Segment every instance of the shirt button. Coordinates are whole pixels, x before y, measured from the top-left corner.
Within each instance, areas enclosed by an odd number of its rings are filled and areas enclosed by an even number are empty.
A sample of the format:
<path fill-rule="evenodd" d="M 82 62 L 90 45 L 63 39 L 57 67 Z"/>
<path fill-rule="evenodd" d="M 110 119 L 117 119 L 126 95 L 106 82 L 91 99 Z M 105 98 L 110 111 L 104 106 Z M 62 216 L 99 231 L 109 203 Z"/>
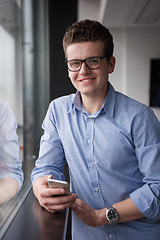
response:
<path fill-rule="evenodd" d="M 90 138 L 87 142 L 89 145 L 91 142 Z"/>
<path fill-rule="evenodd" d="M 99 190 L 99 188 L 95 188 L 95 191 L 98 192 Z"/>
<path fill-rule="evenodd" d="M 89 164 L 90 168 L 94 167 L 94 164 L 90 164 L 90 166 Z"/>
<path fill-rule="evenodd" d="M 109 238 L 112 239 L 113 235 L 111 234 L 109 234 Z"/>

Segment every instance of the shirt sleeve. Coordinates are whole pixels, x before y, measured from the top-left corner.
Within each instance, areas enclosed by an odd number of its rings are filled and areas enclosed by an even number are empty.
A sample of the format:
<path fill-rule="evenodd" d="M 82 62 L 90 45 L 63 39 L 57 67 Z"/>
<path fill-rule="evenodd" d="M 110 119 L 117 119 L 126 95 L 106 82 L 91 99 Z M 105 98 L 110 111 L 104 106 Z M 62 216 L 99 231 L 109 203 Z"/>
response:
<path fill-rule="evenodd" d="M 39 157 L 36 162 L 35 167 L 32 172 L 31 176 L 32 182 L 37 178 L 46 175 L 53 175 L 53 178 L 56 179 L 61 180 L 65 180 L 63 169 L 65 162 L 65 157 L 63 147 L 57 130 L 55 117 L 54 114 L 54 103 L 53 101 L 50 105 L 43 123 L 42 128 L 44 129 L 44 133 L 42 137 L 40 142 L 40 146 Z"/>
<path fill-rule="evenodd" d="M 1 100 L 0 105 L 1 111 L 0 113 L 1 117 L 0 122 L 0 174 L 0 178 L 10 178 L 8 177 L 15 179 L 18 183 L 19 189 L 19 191 L 21 187 L 23 182 L 23 178 L 22 163 L 19 159 L 19 146 L 17 132 L 16 134 L 17 124 L 14 115 L 10 107 L 7 102 Z"/>
<path fill-rule="evenodd" d="M 160 218 L 160 123 L 150 108 L 146 107 L 139 117 L 136 118 L 133 125 L 133 136 L 135 147 L 135 152 L 138 160 L 139 168 L 141 172 L 143 177 L 142 181 L 144 182 L 143 186 L 130 194 L 130 196 L 135 205 L 144 216 L 151 219 L 156 220 Z"/>

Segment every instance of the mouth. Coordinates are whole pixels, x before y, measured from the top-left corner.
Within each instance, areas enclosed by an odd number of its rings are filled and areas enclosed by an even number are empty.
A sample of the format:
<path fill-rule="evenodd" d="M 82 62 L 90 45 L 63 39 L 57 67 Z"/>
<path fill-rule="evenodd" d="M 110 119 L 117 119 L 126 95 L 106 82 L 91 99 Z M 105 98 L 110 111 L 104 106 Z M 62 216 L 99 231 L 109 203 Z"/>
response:
<path fill-rule="evenodd" d="M 85 79 L 80 79 L 79 82 L 89 82 L 95 80 L 95 78 L 83 78 Z"/>

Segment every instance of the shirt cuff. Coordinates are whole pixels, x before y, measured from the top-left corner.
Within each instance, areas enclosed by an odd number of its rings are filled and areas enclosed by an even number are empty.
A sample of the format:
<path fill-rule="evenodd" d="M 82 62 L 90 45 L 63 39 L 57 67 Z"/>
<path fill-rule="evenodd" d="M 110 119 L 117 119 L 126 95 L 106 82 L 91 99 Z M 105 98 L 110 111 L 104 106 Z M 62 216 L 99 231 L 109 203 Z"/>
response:
<path fill-rule="evenodd" d="M 160 218 L 160 201 L 154 194 L 150 188 L 148 184 L 146 184 L 139 188 L 130 194 L 130 197 L 137 208 L 145 217 L 150 219 L 157 220 Z"/>
<path fill-rule="evenodd" d="M 46 171 L 40 172 L 40 173 L 35 170 L 33 170 L 31 175 L 31 179 L 32 183 L 33 185 L 33 183 L 37 178 L 42 177 L 46 175 L 52 175 L 54 179 L 59 180 L 60 180 L 64 181 L 65 179 L 64 175 L 62 174 L 60 174 L 54 171 Z"/>

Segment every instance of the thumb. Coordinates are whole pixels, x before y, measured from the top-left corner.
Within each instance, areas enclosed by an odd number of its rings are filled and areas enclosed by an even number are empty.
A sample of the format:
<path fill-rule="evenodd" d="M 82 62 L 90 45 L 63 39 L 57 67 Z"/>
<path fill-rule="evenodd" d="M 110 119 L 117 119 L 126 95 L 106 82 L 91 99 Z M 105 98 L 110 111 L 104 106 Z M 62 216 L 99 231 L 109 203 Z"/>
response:
<path fill-rule="evenodd" d="M 48 179 L 53 179 L 53 176 L 52 175 L 48 175 Z"/>

